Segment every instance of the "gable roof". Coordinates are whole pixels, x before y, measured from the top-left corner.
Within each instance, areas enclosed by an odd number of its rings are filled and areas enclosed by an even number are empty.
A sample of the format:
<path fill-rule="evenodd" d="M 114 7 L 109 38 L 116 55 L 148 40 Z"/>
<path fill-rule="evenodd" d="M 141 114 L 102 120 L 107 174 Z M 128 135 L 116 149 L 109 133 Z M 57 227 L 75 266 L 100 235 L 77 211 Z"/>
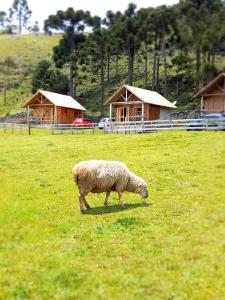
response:
<path fill-rule="evenodd" d="M 40 93 L 47 98 L 50 102 L 56 106 L 61 107 L 70 108 L 84 111 L 86 110 L 83 106 L 70 96 L 65 95 L 47 91 L 40 90 L 32 96 L 26 103 L 23 107 L 25 108 L 26 107 L 31 103 L 35 96 L 39 94 Z"/>
<path fill-rule="evenodd" d="M 160 106 L 171 108 L 176 108 L 175 104 L 169 101 L 157 92 L 144 89 L 131 86 L 127 85 L 124 85 L 114 93 L 109 99 L 105 101 L 104 105 L 110 104 L 116 95 L 117 95 L 124 90 L 122 89 L 126 89 L 129 91 L 143 102 L 146 103 L 155 105 Z"/>
<path fill-rule="evenodd" d="M 225 73 L 222 73 L 217 76 L 217 77 L 212 80 L 206 85 L 199 90 L 193 97 L 193 99 L 195 99 L 201 97 L 203 94 L 204 93 L 211 89 L 214 85 L 218 84 L 221 80 L 225 78 Z"/>

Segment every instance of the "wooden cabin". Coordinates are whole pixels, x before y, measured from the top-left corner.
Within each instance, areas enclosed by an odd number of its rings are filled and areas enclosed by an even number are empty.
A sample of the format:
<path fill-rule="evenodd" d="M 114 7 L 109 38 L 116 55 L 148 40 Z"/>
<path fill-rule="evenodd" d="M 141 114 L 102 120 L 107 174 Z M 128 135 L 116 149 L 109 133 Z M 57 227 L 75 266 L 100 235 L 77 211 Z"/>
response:
<path fill-rule="evenodd" d="M 175 103 L 172 103 L 158 93 L 157 92 L 139 88 L 127 85 L 124 85 L 116 91 L 104 104 L 105 106 L 108 105 L 110 106 L 110 121 L 112 118 L 113 108 L 115 111 L 115 115 L 117 123 L 118 122 L 143 121 L 156 120 L 160 119 L 165 120 L 170 118 L 171 109 L 176 108 Z"/>
<path fill-rule="evenodd" d="M 43 124 L 71 124 L 74 120 L 74 119 L 82 116 L 82 111 L 87 110 L 75 100 L 72 97 L 60 94 L 47 91 L 40 90 L 32 96 L 26 103 L 22 108 L 27 108 L 29 117 L 28 122 L 32 120 L 30 119 L 37 120 Z M 32 117 L 30 117 L 30 110 L 32 110 Z"/>
<path fill-rule="evenodd" d="M 221 113 L 225 114 L 225 73 L 221 73 L 221 74 L 211 81 L 196 93 L 193 97 L 193 99 L 201 99 L 201 114 L 204 115 L 206 114 Z"/>

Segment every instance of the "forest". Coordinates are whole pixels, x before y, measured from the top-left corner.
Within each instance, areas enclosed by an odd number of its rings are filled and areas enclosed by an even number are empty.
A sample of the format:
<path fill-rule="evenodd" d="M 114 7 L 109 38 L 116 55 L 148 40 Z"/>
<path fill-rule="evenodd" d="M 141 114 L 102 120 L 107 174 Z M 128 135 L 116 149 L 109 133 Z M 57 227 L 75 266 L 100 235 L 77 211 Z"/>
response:
<path fill-rule="evenodd" d="M 55 15 L 51 15 L 44 21 L 44 34 L 52 36 L 60 33 L 60 37 L 56 45 L 52 49 L 51 58 L 42 57 L 31 70 L 30 92 L 36 92 L 38 88 L 70 95 L 86 106 L 90 112 L 104 114 L 103 104 L 107 97 L 123 83 L 157 91 L 170 100 L 177 101 L 179 109 L 187 110 L 198 109 L 199 102 L 192 102 L 192 95 L 203 85 L 224 70 L 225 64 L 224 58 L 225 50 L 225 2 L 220 0 L 181 0 L 178 4 L 171 6 L 164 5 L 154 8 L 142 8 L 138 10 L 135 3 L 130 3 L 125 12 L 115 12 L 108 10 L 104 19 L 97 16 L 92 16 L 90 12 L 77 9 L 69 8 L 63 11 L 57 11 Z M 1 34 L 10 33 L 10 26 L 6 21 L 6 13 L 0 12 Z M 19 17 L 18 34 L 22 29 L 30 15 L 20 12 Z M 14 67 L 12 58 L 8 57 L 2 63 L 1 73 Z M 31 34 L 37 34 L 39 29 L 37 21 L 30 29 Z M 12 87 L 9 83 L 1 82 L 1 88 L 5 92 Z"/>

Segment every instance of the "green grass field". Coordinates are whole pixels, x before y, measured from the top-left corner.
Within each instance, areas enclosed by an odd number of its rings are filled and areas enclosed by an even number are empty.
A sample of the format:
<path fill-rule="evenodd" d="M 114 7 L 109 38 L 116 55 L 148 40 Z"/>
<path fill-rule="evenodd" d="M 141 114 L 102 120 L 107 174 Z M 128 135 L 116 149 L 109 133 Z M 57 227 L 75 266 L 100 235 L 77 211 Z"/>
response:
<path fill-rule="evenodd" d="M 21 135 L 0 132 L 0 139 L 0 199 L 0 299 L 130 299 L 140 299 L 221 300 L 225 298 L 225 132 L 169 132 L 139 135 L 53 135 Z M 79 161 L 88 159 L 98 159 L 119 160 L 125 162 L 131 170 L 148 181 L 150 196 L 145 205 L 139 195 L 124 193 L 125 210 L 119 207 L 116 194 L 111 195 L 109 209 L 102 208 L 104 195 L 89 195 L 88 200 L 93 208 L 86 215 L 80 215 L 78 207 L 77 192 L 71 174 L 72 166 Z"/>

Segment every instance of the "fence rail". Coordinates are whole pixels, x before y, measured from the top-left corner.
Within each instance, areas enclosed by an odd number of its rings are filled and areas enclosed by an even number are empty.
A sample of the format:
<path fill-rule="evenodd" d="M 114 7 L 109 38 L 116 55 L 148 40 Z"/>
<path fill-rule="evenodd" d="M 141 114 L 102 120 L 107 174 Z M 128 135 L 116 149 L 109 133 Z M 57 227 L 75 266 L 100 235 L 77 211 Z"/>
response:
<path fill-rule="evenodd" d="M 86 133 L 90 133 L 94 134 L 96 131 L 104 133 L 147 133 L 170 130 L 183 130 L 192 131 L 196 130 L 200 131 L 209 130 L 225 130 L 225 119 L 180 119 L 178 120 L 164 120 L 148 121 L 140 122 L 142 121 L 122 122 L 112 122 L 108 124 L 102 130 L 98 129 L 98 123 L 94 123 L 90 126 L 79 126 L 68 124 L 26 124 L 8 123 L 0 122 L 0 128 L 3 132 L 7 132 L 23 134 L 31 134 L 33 128 L 43 130 L 47 130 L 51 131 L 51 134 L 78 133 L 84 134 Z"/>

